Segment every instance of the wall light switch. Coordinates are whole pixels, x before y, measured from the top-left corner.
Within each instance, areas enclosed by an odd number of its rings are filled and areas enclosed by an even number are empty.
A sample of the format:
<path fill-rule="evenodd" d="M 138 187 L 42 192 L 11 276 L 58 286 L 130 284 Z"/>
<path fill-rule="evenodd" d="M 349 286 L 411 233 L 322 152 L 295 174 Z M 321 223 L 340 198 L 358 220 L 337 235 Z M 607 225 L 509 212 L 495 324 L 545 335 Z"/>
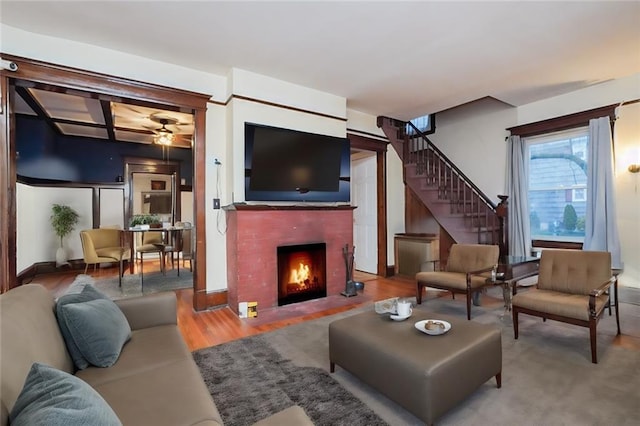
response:
<path fill-rule="evenodd" d="M 220 199 L 218 198 L 214 198 L 213 201 L 213 208 L 216 209 L 220 209 Z"/>

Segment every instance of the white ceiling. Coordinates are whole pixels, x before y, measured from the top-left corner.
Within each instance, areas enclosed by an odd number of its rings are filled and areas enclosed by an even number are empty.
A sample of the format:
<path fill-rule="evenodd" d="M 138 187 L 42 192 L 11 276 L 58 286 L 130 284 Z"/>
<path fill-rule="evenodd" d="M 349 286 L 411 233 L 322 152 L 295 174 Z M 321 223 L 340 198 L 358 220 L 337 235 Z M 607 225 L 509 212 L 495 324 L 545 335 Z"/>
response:
<path fill-rule="evenodd" d="M 348 98 L 348 107 L 375 115 L 386 115 L 405 120 L 445 109 L 488 96 L 516 106 L 640 72 L 640 2 L 587 1 L 558 2 L 438 2 L 434 1 L 394 2 L 312 2 L 122 1 L 46 2 L 1 0 L 0 22 L 29 31 L 83 42 L 222 75 L 232 66 Z"/>

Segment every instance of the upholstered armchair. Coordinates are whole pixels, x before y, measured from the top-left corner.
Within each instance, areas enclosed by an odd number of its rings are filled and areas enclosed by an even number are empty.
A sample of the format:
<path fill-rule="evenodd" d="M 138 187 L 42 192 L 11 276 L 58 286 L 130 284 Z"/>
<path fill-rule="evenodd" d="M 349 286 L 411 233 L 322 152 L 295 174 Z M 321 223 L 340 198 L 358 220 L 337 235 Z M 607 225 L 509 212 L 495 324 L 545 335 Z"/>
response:
<path fill-rule="evenodd" d="M 112 263 L 117 262 L 119 265 L 119 276 L 120 284 L 124 272 L 123 263 L 125 260 L 129 260 L 131 254 L 129 248 L 123 245 L 122 231 L 118 229 L 108 228 L 101 228 L 99 229 L 92 229 L 80 231 L 80 236 L 83 250 L 83 254 L 85 265 L 85 275 L 87 272 L 89 265 L 93 264 L 95 270 L 98 264 L 103 263 Z"/>
<path fill-rule="evenodd" d="M 514 338 L 518 339 L 518 315 L 522 313 L 572 324 L 589 328 L 592 362 L 597 364 L 596 326 L 606 307 L 610 307 L 610 302 L 614 303 L 618 336 L 620 332 L 619 314 L 618 310 L 617 277 L 612 275 L 610 253 L 599 251 L 561 250 L 543 250 L 540 261 L 537 289 L 533 289 L 514 295 L 512 302 L 512 311 L 514 327 Z M 611 301 L 611 285 L 615 294 Z"/>
<path fill-rule="evenodd" d="M 467 306 L 467 319 L 470 320 L 471 302 L 474 293 L 481 291 L 483 287 L 494 284 L 488 278 L 487 274 L 497 265 L 499 257 L 499 247 L 495 245 L 465 244 L 452 244 L 445 271 L 420 272 L 416 273 L 417 291 L 417 303 L 421 304 L 424 287 L 431 287 L 451 291 L 455 298 L 455 293 L 465 294 Z"/>

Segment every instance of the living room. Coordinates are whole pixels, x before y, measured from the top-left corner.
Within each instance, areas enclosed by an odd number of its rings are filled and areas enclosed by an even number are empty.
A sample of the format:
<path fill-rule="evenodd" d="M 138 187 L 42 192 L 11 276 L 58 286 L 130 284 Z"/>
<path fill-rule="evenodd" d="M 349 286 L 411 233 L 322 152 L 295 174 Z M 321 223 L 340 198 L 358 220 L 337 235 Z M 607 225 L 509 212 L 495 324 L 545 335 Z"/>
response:
<path fill-rule="evenodd" d="M 226 237 L 210 224 L 217 224 L 219 212 L 211 208 L 211 200 L 216 197 L 215 187 L 219 182 L 221 204 L 225 206 L 244 201 L 243 172 L 244 122 L 256 122 L 279 127 L 343 137 L 350 132 L 384 140 L 384 135 L 376 125 L 376 115 L 388 112 L 381 104 L 379 112 L 361 112 L 346 94 L 341 95 L 290 82 L 283 76 L 276 77 L 247 70 L 237 64 L 222 74 L 193 68 L 142 52 L 136 54 L 83 39 L 51 34 L 13 25 L 3 19 L 1 52 L 5 54 L 34 59 L 70 67 L 212 95 L 206 110 L 206 153 L 203 159 L 204 170 L 199 170 L 206 185 L 193 216 L 201 216 L 203 233 L 199 240 L 202 245 L 199 277 L 204 294 L 225 294 L 228 287 L 229 275 Z M 430 137 L 485 193 L 494 197 L 505 192 L 506 146 L 506 128 L 603 106 L 640 99 L 639 76 L 637 68 L 631 73 L 581 86 L 574 82 L 562 82 L 576 90 L 542 91 L 535 101 L 516 106 L 491 97 L 490 91 L 478 90 L 469 99 L 456 94 L 450 104 L 444 101 L 432 111 L 438 111 L 436 133 Z M 624 298 L 634 301 L 640 285 L 640 250 L 635 236 L 639 234 L 637 176 L 626 170 L 634 161 L 632 155 L 640 137 L 638 126 L 639 103 L 630 103 L 620 107 L 616 128 L 616 182 L 618 218 L 625 271 L 619 278 Z M 386 155 L 387 222 L 386 267 L 393 264 L 393 234 L 405 232 L 404 189 L 402 181 L 402 166 L 396 153 L 390 147 Z M 219 178 L 213 159 L 219 157 L 223 166 Z M 2 205 L 3 217 L 10 209 L 5 198 Z M 76 243 L 72 256 L 79 257 L 80 247 Z M 3 71 L 3 77 L 11 78 L 10 71 Z M 455 83 L 449 87 L 455 93 Z"/>

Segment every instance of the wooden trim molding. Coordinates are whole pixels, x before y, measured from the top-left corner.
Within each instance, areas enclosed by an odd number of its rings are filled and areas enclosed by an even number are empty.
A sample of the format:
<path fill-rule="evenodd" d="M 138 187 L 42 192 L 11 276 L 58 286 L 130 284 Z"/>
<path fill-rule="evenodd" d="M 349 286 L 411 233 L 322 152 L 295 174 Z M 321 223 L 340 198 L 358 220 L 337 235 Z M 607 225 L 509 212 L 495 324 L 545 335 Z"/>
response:
<path fill-rule="evenodd" d="M 584 244 L 580 242 L 564 242 L 560 241 L 540 240 L 532 240 L 532 248 L 546 248 L 565 249 L 569 249 L 582 250 Z"/>
<path fill-rule="evenodd" d="M 239 100 L 247 101 L 280 108 L 304 113 L 332 119 L 346 122 L 348 120 L 344 117 L 340 117 L 327 114 L 316 111 L 304 109 L 300 108 L 268 101 L 236 94 L 232 94 L 229 98 L 225 104 L 226 105 L 232 100 L 236 99 Z"/>
<path fill-rule="evenodd" d="M 3 292 L 17 284 L 16 263 L 16 205 L 15 192 L 16 188 L 15 123 L 10 117 L 9 84 L 18 81 L 49 85 L 91 93 L 97 96 L 107 96 L 120 102 L 142 105 L 153 105 L 167 109 L 194 114 L 193 175 L 194 219 L 196 230 L 195 237 L 196 241 L 194 256 L 194 309 L 199 310 L 206 309 L 206 276 L 205 220 L 206 208 L 205 196 L 206 182 L 205 178 L 206 138 L 206 107 L 211 95 L 198 93 L 129 79 L 11 55 L 2 54 L 3 59 L 15 62 L 18 66 L 18 70 L 14 72 L 0 71 L 0 86 L 2 103 L 0 107 L 0 188 L 8 197 L 0 197 L 0 208 L 2 212 L 0 226 L 0 284 Z"/>
<path fill-rule="evenodd" d="M 27 58 L 1 53 L 4 60 L 15 62 L 18 66 L 18 70 L 11 73 L 11 77 L 38 83 L 55 85 L 84 91 L 99 92 L 121 98 L 123 102 L 127 102 L 127 98 L 137 103 L 145 101 L 165 105 L 183 107 L 187 113 L 192 109 L 206 108 L 206 103 L 211 95 L 163 86 L 106 74 L 55 64 Z"/>
<path fill-rule="evenodd" d="M 506 129 L 513 135 L 518 135 L 522 137 L 528 137 L 551 132 L 565 130 L 578 127 L 587 126 L 592 118 L 599 118 L 605 116 L 609 116 L 611 122 L 615 122 L 615 110 L 620 104 L 614 104 L 581 112 L 554 118 L 531 123 L 512 127 Z"/>
<path fill-rule="evenodd" d="M 369 151 L 386 153 L 388 146 L 388 141 L 379 140 L 351 133 L 347 133 L 347 137 L 349 140 L 351 149 L 359 149 Z"/>
<path fill-rule="evenodd" d="M 222 291 L 208 292 L 205 294 L 206 300 L 206 305 L 210 308 L 220 307 L 224 306 L 228 304 L 228 290 L 220 290 Z"/>

